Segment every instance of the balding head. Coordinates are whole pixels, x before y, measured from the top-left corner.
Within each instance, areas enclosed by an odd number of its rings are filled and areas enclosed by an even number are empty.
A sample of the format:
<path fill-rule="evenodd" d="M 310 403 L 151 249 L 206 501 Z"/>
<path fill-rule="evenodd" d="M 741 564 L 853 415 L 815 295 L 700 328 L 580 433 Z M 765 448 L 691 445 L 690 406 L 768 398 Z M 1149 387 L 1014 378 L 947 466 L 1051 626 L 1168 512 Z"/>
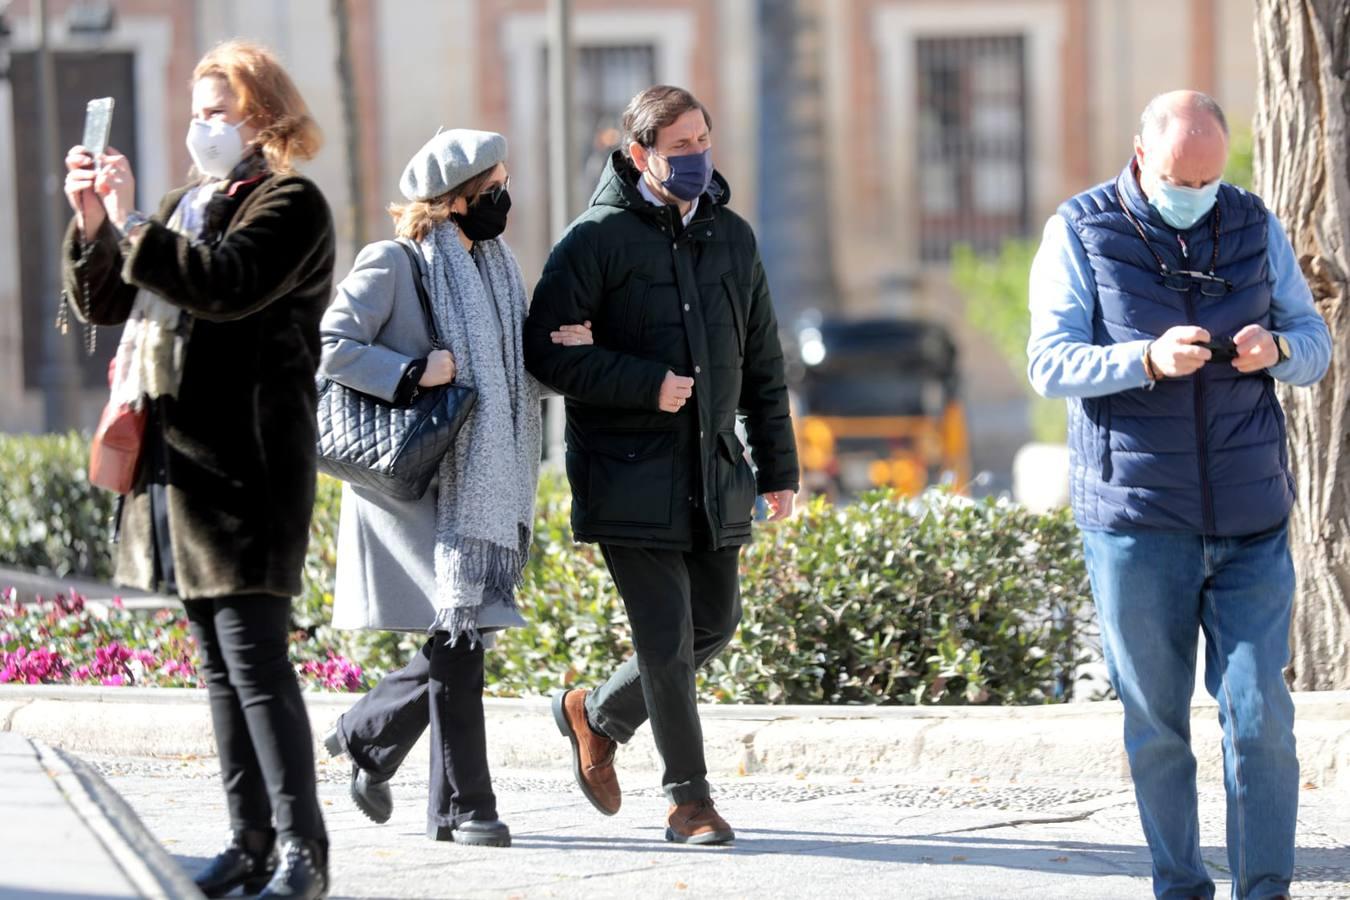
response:
<path fill-rule="evenodd" d="M 1157 95 L 1148 104 L 1141 115 L 1139 135 L 1146 139 L 1150 136 L 1164 133 L 1175 119 L 1182 118 L 1189 125 L 1204 128 L 1211 124 L 1219 129 L 1226 138 L 1230 134 L 1225 115 L 1219 104 L 1210 96 L 1201 92 L 1189 90 L 1178 90 Z"/>
<path fill-rule="evenodd" d="M 1211 97 L 1197 91 L 1181 90 L 1158 95 L 1146 107 L 1141 117 L 1139 134 L 1135 138 L 1135 152 L 1140 171 L 1140 184 L 1146 195 L 1152 197 L 1160 180 L 1184 188 L 1198 188 L 1221 179 L 1228 158 L 1228 128 L 1222 109 Z"/>

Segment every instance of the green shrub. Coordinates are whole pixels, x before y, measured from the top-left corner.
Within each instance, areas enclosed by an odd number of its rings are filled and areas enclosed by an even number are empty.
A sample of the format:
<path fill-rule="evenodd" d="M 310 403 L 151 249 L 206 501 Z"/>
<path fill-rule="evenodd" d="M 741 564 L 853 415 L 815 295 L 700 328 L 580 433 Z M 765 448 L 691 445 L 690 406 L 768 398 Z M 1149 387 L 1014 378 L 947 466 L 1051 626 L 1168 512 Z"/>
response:
<path fill-rule="evenodd" d="M 0 563 L 60 577 L 79 575 L 100 579 L 111 578 L 112 566 L 109 537 L 117 496 L 90 485 L 87 479 L 88 440 L 74 433 L 59 435 L 31 436 L 0 436 Z"/>
<path fill-rule="evenodd" d="M 1074 672 L 1087 653 L 1082 627 L 1091 607 L 1076 531 L 1066 513 L 1044 516 L 995 500 L 976 502 L 936 490 L 916 501 L 878 492 L 841 508 L 815 501 L 788 522 L 764 526 L 742 558 L 744 621 L 737 639 L 700 674 L 703 699 L 723 702 L 876 704 L 1037 703 L 1069 698 Z M 622 605 L 595 546 L 573 544 L 568 521 L 570 498 L 562 476 L 547 472 L 541 480 L 534 547 L 519 596 L 528 626 L 507 632 L 488 656 L 488 692 L 498 695 L 540 694 L 568 684 L 596 684 L 632 649 Z M 107 578 L 106 538 L 111 499 L 85 482 L 80 438 L 0 438 L 0 485 L 22 504 L 0 526 L 1 564 Z M 321 477 L 305 571 L 305 592 L 295 605 L 296 658 L 321 661 L 329 651 L 360 666 L 367 680 L 402 665 L 422 640 L 419 635 L 335 631 L 330 624 L 341 485 Z"/>
<path fill-rule="evenodd" d="M 994 499 L 973 502 L 945 491 L 931 491 L 915 502 L 876 492 L 845 508 L 815 501 L 792 520 L 767 529 L 743 556 L 744 618 L 738 641 L 710 666 L 706 678 L 710 694 L 718 700 L 761 703 L 909 704 L 926 703 L 1036 703 L 1065 697 L 1084 652 L 1079 625 L 1088 608 L 1086 576 L 1076 531 L 1067 514 L 1042 516 Z"/>

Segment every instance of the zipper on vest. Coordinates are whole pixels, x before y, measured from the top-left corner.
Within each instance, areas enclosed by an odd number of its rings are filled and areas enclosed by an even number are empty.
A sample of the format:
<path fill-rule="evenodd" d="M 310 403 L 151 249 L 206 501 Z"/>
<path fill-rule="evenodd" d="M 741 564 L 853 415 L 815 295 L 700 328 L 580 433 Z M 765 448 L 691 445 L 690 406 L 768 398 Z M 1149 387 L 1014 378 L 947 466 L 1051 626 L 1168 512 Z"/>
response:
<path fill-rule="evenodd" d="M 1201 494 L 1203 527 L 1206 534 L 1214 534 L 1214 518 L 1211 486 L 1207 476 L 1207 419 L 1204 398 L 1204 365 L 1194 373 L 1194 401 L 1197 435 L 1198 470 Z M 1189 322 L 1197 322 L 1192 288 L 1186 292 L 1186 303 Z"/>

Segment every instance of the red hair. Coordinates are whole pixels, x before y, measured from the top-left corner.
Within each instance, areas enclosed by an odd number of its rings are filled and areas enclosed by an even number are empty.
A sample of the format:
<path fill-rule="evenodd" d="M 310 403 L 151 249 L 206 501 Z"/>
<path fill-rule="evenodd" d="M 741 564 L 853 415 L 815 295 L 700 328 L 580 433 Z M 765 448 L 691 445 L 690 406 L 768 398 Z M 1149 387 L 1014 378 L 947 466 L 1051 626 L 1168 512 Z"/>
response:
<path fill-rule="evenodd" d="M 208 77 L 223 77 L 239 102 L 241 111 L 257 131 L 256 142 L 273 172 L 290 173 L 295 159 L 307 160 L 316 155 L 322 144 L 322 134 L 294 83 L 274 54 L 262 45 L 240 40 L 231 40 L 215 46 L 199 61 L 192 75 L 192 84 Z"/>

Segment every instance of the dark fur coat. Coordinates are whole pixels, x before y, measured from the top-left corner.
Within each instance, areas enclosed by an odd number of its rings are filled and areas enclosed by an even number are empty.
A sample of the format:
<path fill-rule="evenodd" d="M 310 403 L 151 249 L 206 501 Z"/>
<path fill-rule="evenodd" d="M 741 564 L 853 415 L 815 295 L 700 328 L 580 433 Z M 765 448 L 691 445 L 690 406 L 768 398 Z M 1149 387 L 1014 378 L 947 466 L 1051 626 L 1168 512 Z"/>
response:
<path fill-rule="evenodd" d="M 320 353 L 318 323 L 331 296 L 335 241 L 331 213 L 319 189 L 303 176 L 264 174 L 234 184 L 210 199 L 201 240 L 191 240 L 164 226 L 186 190 L 172 191 L 136 240 L 125 243 L 108 223 L 85 245 L 72 224 L 64 251 L 64 290 L 80 318 L 97 325 L 120 325 L 128 319 L 138 289 L 145 288 L 185 310 L 192 318 L 178 398 L 159 398 L 146 442 L 159 441 L 155 473 L 145 452 L 136 487 L 123 504 L 116 578 L 125 586 L 158 590 L 148 482 L 152 476 L 166 484 L 167 520 L 177 592 L 184 600 L 254 592 L 287 597 L 299 594 L 315 490 L 315 373 Z"/>

